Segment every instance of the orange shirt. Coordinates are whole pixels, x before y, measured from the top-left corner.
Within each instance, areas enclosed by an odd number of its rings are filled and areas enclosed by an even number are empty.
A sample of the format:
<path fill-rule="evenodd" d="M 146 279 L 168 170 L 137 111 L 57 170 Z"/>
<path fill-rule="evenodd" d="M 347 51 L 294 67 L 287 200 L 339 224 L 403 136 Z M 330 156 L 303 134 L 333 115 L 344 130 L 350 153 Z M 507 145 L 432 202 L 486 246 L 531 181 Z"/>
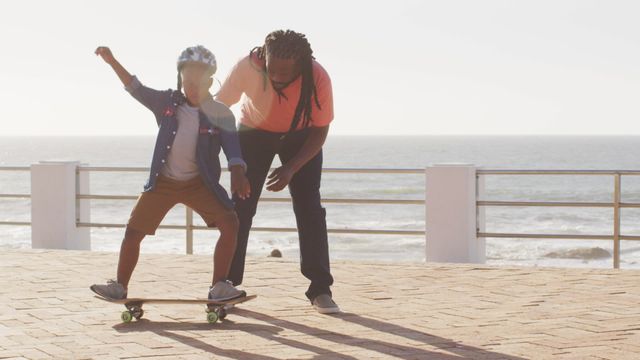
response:
<path fill-rule="evenodd" d="M 268 77 L 262 68 L 257 58 L 246 56 L 237 63 L 233 68 L 216 96 L 217 100 L 229 106 L 236 103 L 245 95 L 241 107 L 241 113 L 240 122 L 247 126 L 271 132 L 285 133 L 289 131 L 295 110 L 299 100 L 302 80 L 301 75 L 282 91 L 286 97 L 279 97 L 277 93 L 273 88 Z M 333 97 L 330 77 L 324 68 L 313 59 L 313 73 L 320 109 L 313 99 L 310 125 L 314 127 L 326 127 L 333 119 Z M 302 114 L 301 120 L 297 129 L 302 129 L 304 114 Z"/>

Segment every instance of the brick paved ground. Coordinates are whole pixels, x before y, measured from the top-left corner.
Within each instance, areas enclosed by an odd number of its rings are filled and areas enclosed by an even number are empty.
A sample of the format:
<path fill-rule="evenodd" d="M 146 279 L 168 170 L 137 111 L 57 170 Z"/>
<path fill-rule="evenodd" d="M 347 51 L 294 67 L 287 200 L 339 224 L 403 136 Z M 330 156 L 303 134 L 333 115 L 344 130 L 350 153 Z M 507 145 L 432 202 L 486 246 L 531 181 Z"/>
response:
<path fill-rule="evenodd" d="M 511 268 L 444 264 L 383 264 L 352 262 L 333 262 L 335 279 L 334 294 L 345 313 L 335 316 L 316 314 L 303 295 L 307 283 L 298 270 L 298 263 L 280 259 L 254 258 L 248 260 L 245 289 L 260 297 L 236 309 L 223 323 L 207 324 L 203 305 L 147 305 L 142 321 L 122 324 L 119 319 L 123 306 L 95 300 L 88 288 L 91 283 L 113 277 L 117 260 L 116 253 L 38 250 L 3 250 L 0 254 L 0 358 L 61 359 L 87 358 L 116 359 L 138 358 L 181 359 L 223 358 L 230 359 L 369 359 L 384 358 L 417 359 L 640 359 L 640 271 L 611 270 Z M 204 297 L 210 277 L 210 257 L 203 256 L 143 254 L 130 287 L 130 296 L 165 297 Z"/>

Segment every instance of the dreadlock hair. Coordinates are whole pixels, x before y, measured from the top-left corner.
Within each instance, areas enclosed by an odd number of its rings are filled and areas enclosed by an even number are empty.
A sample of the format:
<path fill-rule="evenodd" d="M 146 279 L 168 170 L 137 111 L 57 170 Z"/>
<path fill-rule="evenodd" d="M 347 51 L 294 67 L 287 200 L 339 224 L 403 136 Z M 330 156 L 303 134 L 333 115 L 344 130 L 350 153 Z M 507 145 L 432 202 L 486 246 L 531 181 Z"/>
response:
<path fill-rule="evenodd" d="M 302 79 L 301 90 L 299 100 L 291 123 L 290 132 L 295 130 L 302 119 L 303 127 L 308 127 L 312 117 L 313 99 L 317 107 L 321 109 L 313 76 L 313 52 L 309 43 L 304 34 L 298 33 L 291 30 L 277 30 L 270 33 L 266 36 L 264 45 L 251 50 L 250 55 L 256 54 L 257 58 L 261 60 L 265 60 L 267 54 L 282 59 L 295 59 L 297 64 L 300 65 Z M 281 90 L 277 89 L 278 95 L 286 98 Z M 301 118 L 304 113 L 304 119 Z"/>

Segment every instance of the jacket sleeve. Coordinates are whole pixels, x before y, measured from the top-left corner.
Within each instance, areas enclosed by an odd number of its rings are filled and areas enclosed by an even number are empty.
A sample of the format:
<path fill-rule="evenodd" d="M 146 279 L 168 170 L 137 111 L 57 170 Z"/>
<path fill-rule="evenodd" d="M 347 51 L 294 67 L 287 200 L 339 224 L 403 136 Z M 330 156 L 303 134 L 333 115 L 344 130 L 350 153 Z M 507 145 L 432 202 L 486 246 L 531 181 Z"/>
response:
<path fill-rule="evenodd" d="M 222 149 L 227 159 L 229 170 L 232 166 L 241 165 L 246 173 L 247 165 L 243 158 L 238 135 L 236 127 L 235 118 L 232 112 L 227 108 L 223 116 L 220 117 L 218 123 L 219 123 Z"/>
<path fill-rule="evenodd" d="M 130 84 L 125 88 L 136 100 L 153 112 L 157 119 L 162 115 L 164 105 L 166 105 L 166 99 L 171 97 L 171 90 L 161 91 L 149 88 L 141 84 L 135 75 Z"/>

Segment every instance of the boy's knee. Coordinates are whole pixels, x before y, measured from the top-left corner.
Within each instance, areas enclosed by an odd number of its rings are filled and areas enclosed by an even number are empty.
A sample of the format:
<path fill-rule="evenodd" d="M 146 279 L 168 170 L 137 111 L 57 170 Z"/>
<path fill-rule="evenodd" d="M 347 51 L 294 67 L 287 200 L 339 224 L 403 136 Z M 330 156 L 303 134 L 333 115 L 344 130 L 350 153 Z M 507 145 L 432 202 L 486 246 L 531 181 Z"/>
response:
<path fill-rule="evenodd" d="M 127 226 L 125 232 L 124 241 L 127 242 L 138 242 L 138 243 L 142 241 L 146 235 L 146 234 L 142 232 Z"/>
<path fill-rule="evenodd" d="M 237 233 L 239 228 L 239 220 L 237 215 L 235 211 L 230 211 L 223 217 L 216 222 L 218 229 L 222 232 L 232 232 Z"/>

